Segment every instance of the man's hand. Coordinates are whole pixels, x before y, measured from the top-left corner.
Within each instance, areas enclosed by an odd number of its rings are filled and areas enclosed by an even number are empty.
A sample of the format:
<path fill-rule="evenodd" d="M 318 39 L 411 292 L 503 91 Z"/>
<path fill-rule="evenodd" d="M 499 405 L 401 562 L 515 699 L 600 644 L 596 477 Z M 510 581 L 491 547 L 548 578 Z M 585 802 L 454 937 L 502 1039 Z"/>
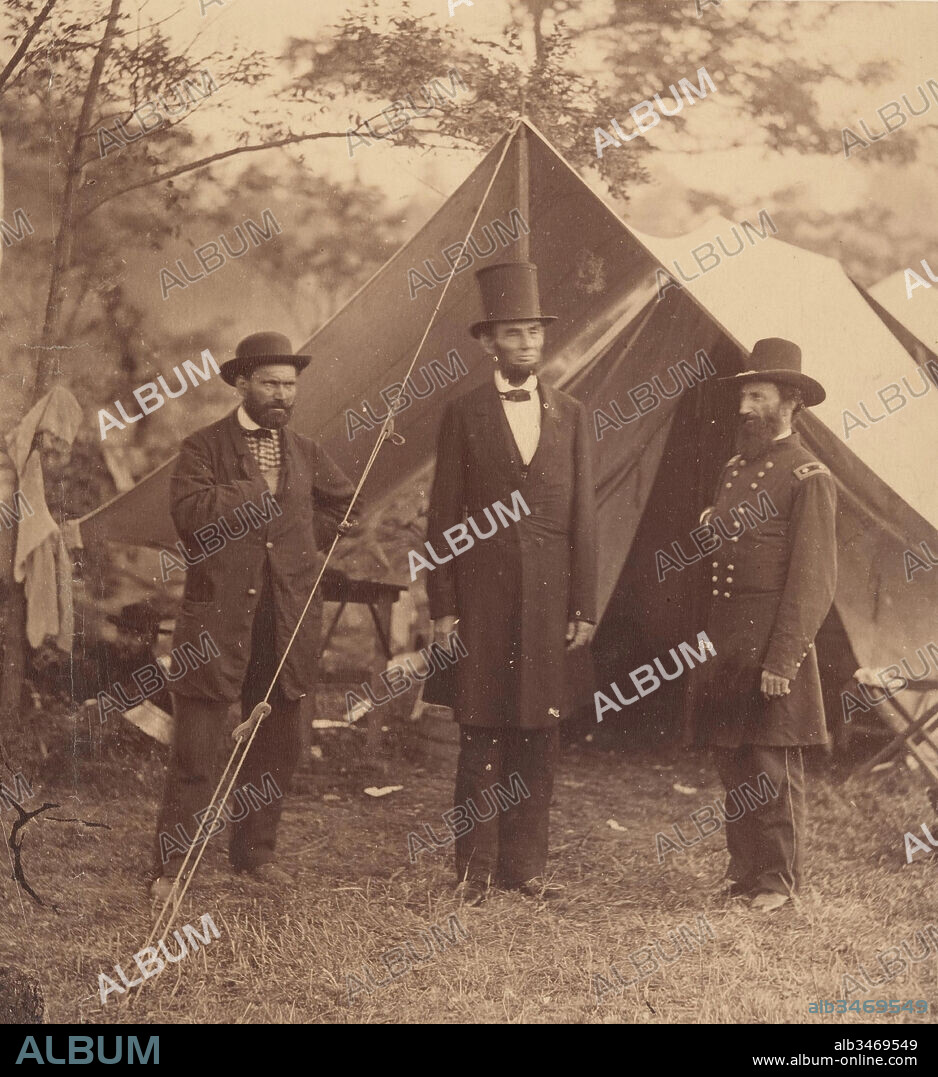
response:
<path fill-rule="evenodd" d="M 588 644 L 591 640 L 595 631 L 595 626 L 586 621 L 578 620 L 573 621 L 569 621 L 566 636 L 567 649 L 574 649 Z"/>
<path fill-rule="evenodd" d="M 761 691 L 765 699 L 768 700 L 785 695 L 790 694 L 790 683 L 789 679 L 782 677 L 767 670 L 763 669 L 761 676 Z"/>
<path fill-rule="evenodd" d="M 448 615 L 433 621 L 433 643 L 437 643 L 443 645 L 448 644 L 451 635 L 454 631 L 459 622 L 459 618 L 454 615 Z"/>

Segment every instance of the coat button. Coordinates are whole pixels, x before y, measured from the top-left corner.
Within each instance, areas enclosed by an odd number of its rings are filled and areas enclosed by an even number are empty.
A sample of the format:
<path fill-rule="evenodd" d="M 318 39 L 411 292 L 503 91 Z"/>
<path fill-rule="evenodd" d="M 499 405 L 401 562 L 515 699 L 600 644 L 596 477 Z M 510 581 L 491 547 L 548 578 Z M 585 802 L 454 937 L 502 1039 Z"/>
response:
<path fill-rule="evenodd" d="M 750 484 L 750 488 L 754 490 L 758 489 L 758 484 L 754 482 Z"/>
<path fill-rule="evenodd" d="M 575 617 L 580 618 L 582 617 L 581 611 L 577 610 L 574 615 Z"/>
<path fill-rule="evenodd" d="M 725 485 L 726 488 L 730 488 L 732 487 L 732 483 L 731 482 L 727 482 Z"/>
<path fill-rule="evenodd" d="M 713 568 L 718 568 L 719 566 L 718 562 L 713 562 L 712 565 Z"/>
<path fill-rule="evenodd" d="M 717 590 L 713 590 L 712 593 L 713 596 L 717 596 L 719 595 L 719 591 Z"/>
<path fill-rule="evenodd" d="M 739 540 L 738 536 L 732 536 L 730 539 L 731 542 L 738 542 Z"/>
<path fill-rule="evenodd" d="M 248 596 L 252 596 L 257 594 L 257 590 L 254 588 L 249 588 L 247 592 Z"/>
<path fill-rule="evenodd" d="M 774 462 L 769 460 L 766 464 L 767 469 L 768 468 L 773 468 L 774 466 Z"/>
<path fill-rule="evenodd" d="M 718 581 L 718 577 L 714 575 L 714 576 L 711 577 L 712 582 L 716 582 Z"/>
<path fill-rule="evenodd" d="M 273 542 L 268 541 L 266 544 L 266 548 L 268 549 L 272 549 L 274 545 Z"/>
<path fill-rule="evenodd" d="M 724 592 L 723 595 L 724 598 L 728 598 L 732 596 L 731 595 L 729 592 Z"/>
<path fill-rule="evenodd" d="M 732 476 L 734 477 L 738 476 L 739 473 L 738 470 L 733 470 L 732 472 Z"/>
<path fill-rule="evenodd" d="M 729 564 L 726 566 L 729 571 L 731 571 L 734 569 L 734 565 L 730 564 Z"/>
<path fill-rule="evenodd" d="M 765 476 L 765 472 L 760 470 L 757 474 L 757 478 L 761 478 Z"/>
<path fill-rule="evenodd" d="M 725 583 L 732 583 L 733 581 L 733 577 L 726 577 Z"/>
<path fill-rule="evenodd" d="M 738 462 L 741 467 L 742 467 L 746 466 L 746 462 L 744 459 L 740 459 Z"/>

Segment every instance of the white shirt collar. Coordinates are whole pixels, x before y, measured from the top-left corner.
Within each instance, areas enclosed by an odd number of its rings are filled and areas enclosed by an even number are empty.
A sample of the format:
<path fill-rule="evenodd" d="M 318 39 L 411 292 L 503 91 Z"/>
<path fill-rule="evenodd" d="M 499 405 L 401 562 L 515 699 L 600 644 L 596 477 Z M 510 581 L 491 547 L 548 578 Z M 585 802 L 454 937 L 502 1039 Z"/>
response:
<path fill-rule="evenodd" d="M 497 367 L 494 372 L 494 378 L 496 387 L 499 392 L 506 392 L 515 389 L 521 389 L 533 393 L 535 392 L 538 383 L 536 374 L 531 374 L 521 386 L 513 386 Z"/>
<path fill-rule="evenodd" d="M 779 441 L 791 436 L 793 431 L 790 427 L 786 432 L 780 434 L 773 438 L 773 441 Z"/>

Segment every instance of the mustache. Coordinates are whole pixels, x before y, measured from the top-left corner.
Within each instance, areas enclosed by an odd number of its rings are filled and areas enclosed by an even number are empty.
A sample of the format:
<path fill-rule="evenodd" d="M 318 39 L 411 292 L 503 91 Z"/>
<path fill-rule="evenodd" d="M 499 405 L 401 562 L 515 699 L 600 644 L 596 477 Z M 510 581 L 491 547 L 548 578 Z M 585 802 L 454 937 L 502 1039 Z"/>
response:
<path fill-rule="evenodd" d="M 773 434 L 776 424 L 767 418 L 755 415 L 740 417 L 737 426 L 737 432 L 750 437 L 760 437 Z"/>

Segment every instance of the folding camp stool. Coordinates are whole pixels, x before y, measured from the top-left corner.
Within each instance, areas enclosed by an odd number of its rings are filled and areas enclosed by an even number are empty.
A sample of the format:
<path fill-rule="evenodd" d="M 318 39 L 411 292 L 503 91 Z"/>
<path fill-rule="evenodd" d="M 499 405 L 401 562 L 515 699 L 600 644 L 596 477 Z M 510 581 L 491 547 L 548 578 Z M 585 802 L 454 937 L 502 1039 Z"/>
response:
<path fill-rule="evenodd" d="M 901 750 L 909 754 L 918 765 L 909 768 L 923 771 L 932 779 L 927 792 L 933 807 L 938 811 L 938 707 L 938 703 L 931 705 L 917 719 L 913 719 L 909 711 L 896 697 L 886 698 L 884 693 L 884 698 L 871 700 L 886 724 L 896 733 L 893 739 L 877 753 L 850 773 L 845 780 L 866 777 L 877 766 L 889 760 Z M 882 687 L 882 682 L 869 670 L 858 670 L 851 681 L 854 691 L 860 693 L 860 685 Z M 923 693 L 938 692 L 938 680 L 910 681 L 901 691 Z"/>

